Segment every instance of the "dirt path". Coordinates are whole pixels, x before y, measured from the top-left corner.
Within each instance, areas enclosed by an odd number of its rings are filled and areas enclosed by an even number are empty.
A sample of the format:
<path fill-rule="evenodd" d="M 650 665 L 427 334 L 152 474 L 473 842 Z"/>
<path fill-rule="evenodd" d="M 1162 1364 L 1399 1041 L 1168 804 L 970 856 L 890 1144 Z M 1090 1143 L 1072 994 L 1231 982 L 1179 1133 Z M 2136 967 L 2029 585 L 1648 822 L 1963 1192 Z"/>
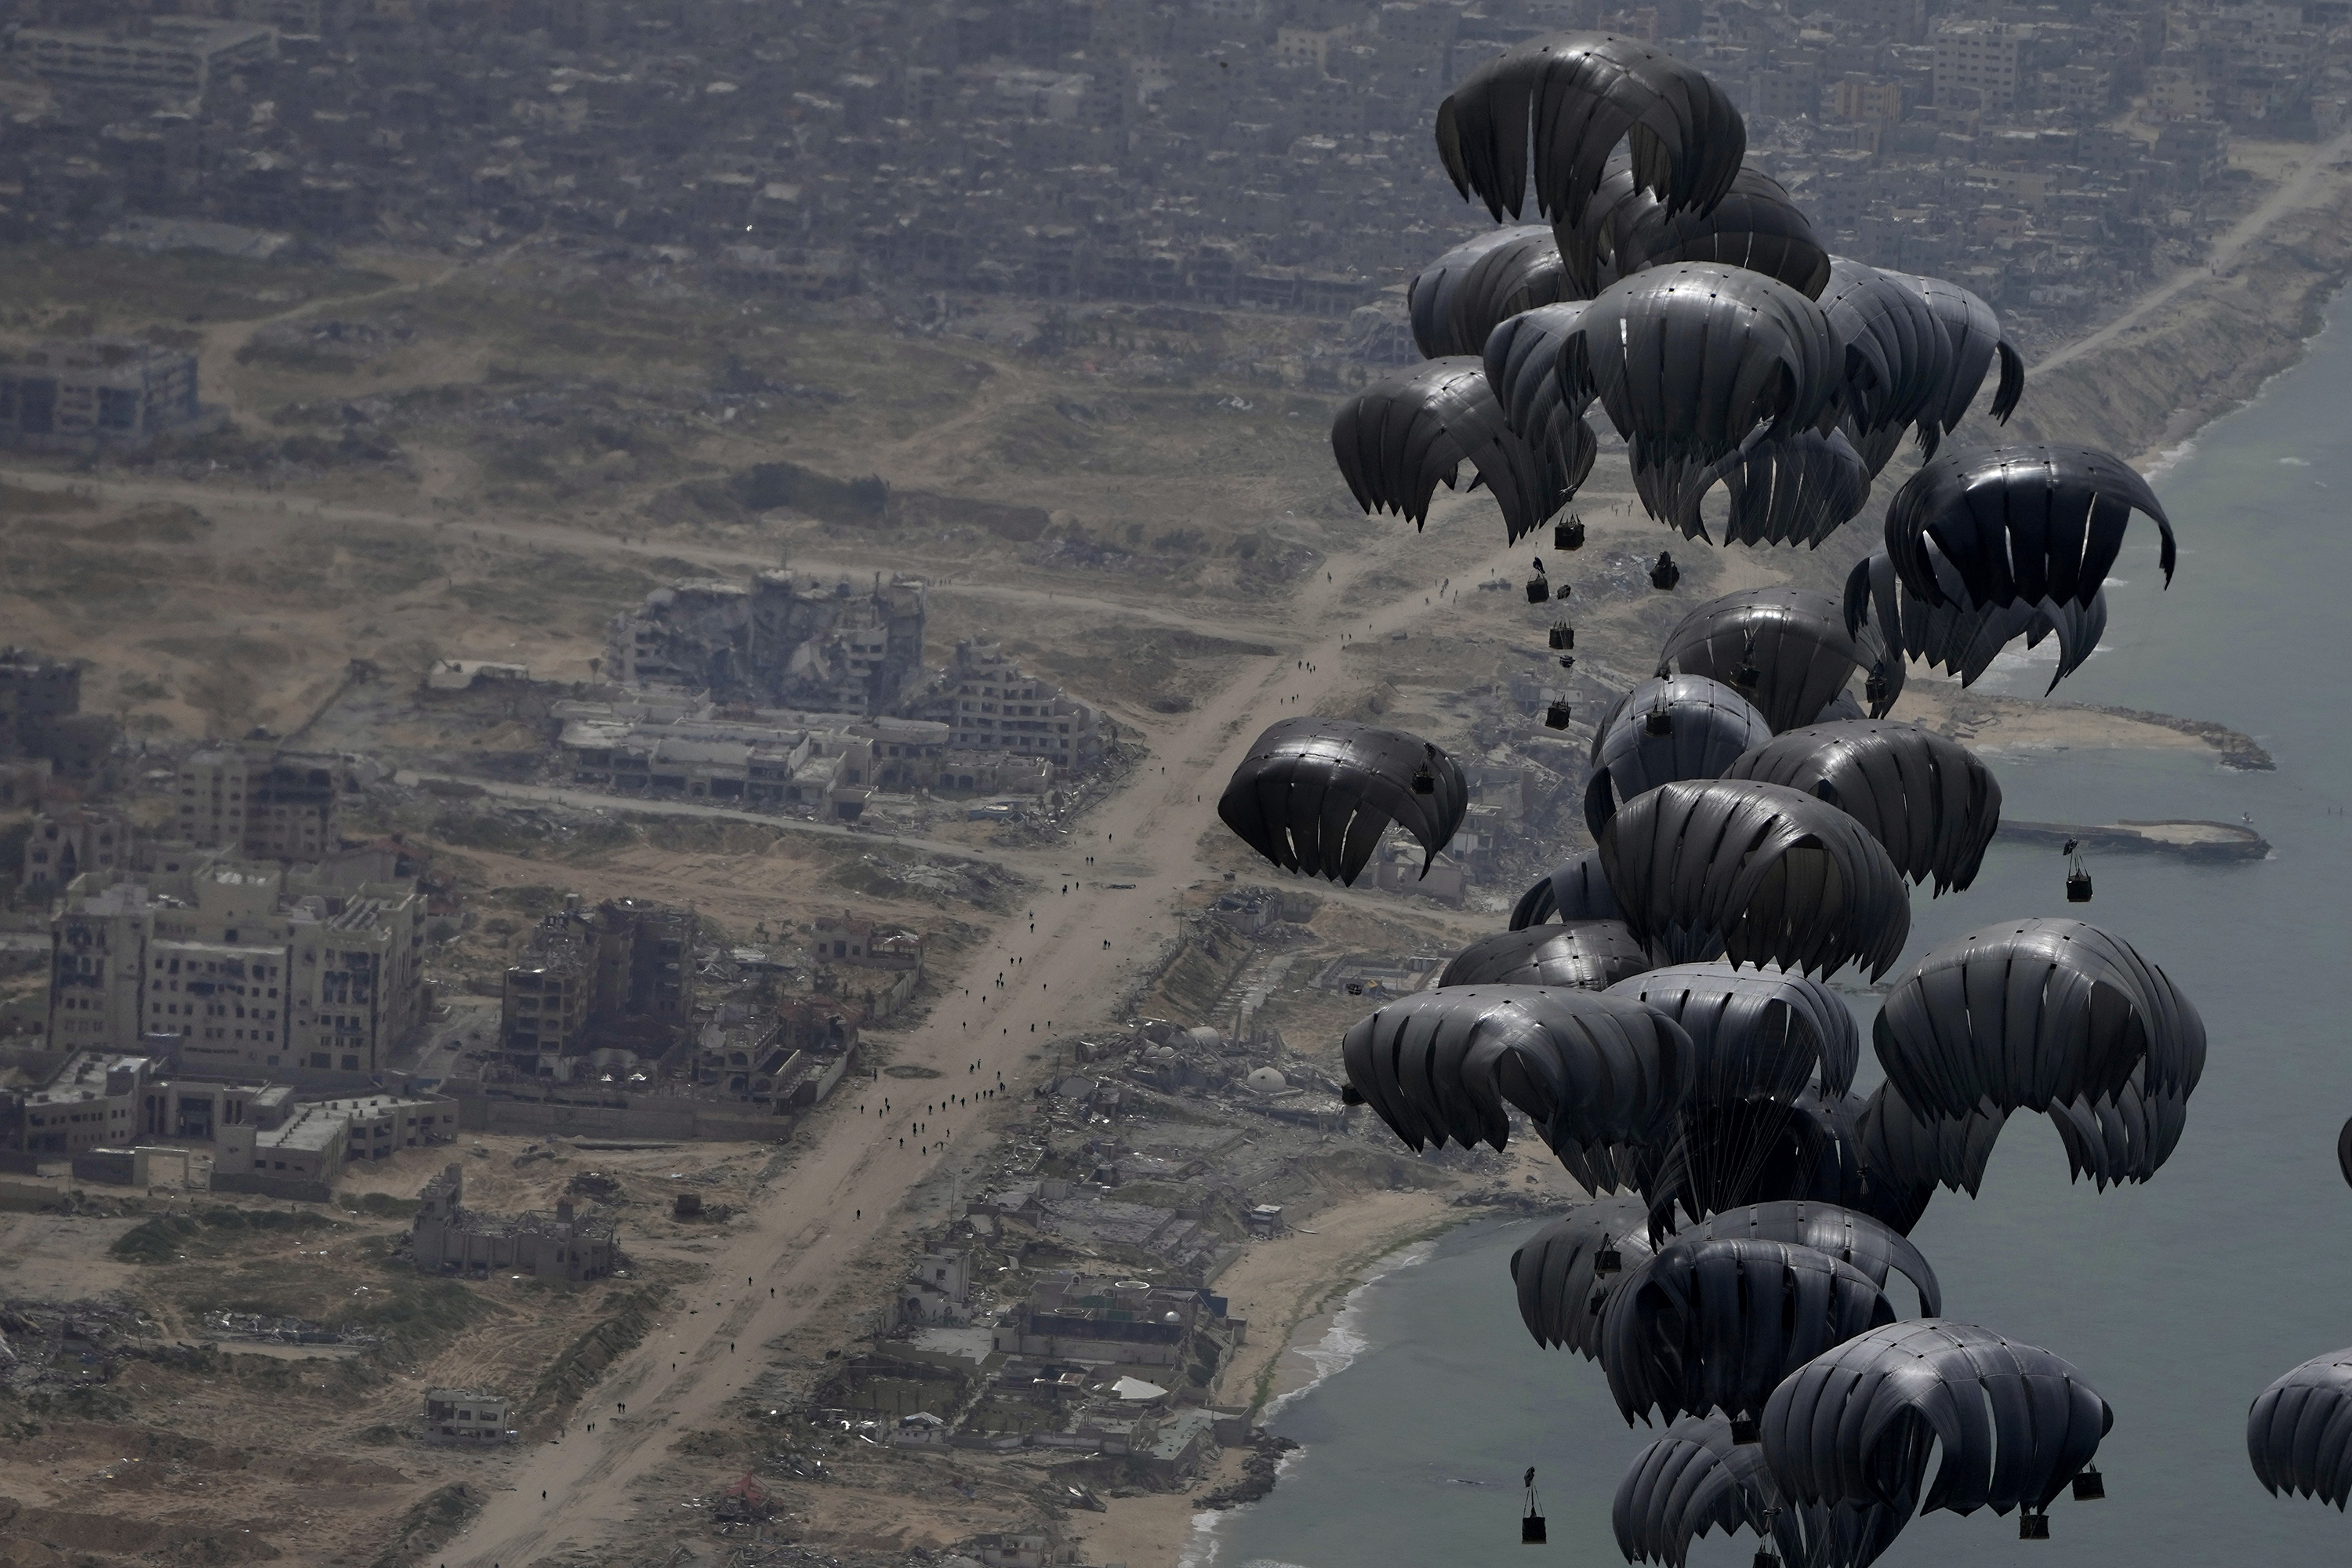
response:
<path fill-rule="evenodd" d="M 171 500 L 213 512 L 243 514 L 260 535 L 315 536 L 320 522 L 449 531 L 459 537 L 570 553 L 683 561 L 719 568 L 771 568 L 777 564 L 775 553 L 664 541 L 625 542 L 614 535 L 582 531 L 569 524 L 497 520 L 370 507 L 259 492 L 211 482 L 163 479 L 93 479 L 37 468 L 0 465 L 0 480 L 22 489 L 50 493 L 78 493 L 98 500 L 129 505 Z M 961 595 L 1046 614 L 1068 615 L 1073 609 L 1241 640 L 1266 641 L 1267 622 L 1232 620 L 1170 603 L 961 581 L 952 574 L 926 580 L 934 595 Z M 820 577 L 862 578 L 875 571 L 871 560 L 851 563 L 794 558 L 793 569 Z M 98 526 L 107 520 L 93 515 L 87 525 Z"/>
<path fill-rule="evenodd" d="M 2138 298 L 2126 312 L 2100 329 L 2064 346 L 2031 367 L 2031 374 L 2047 374 L 2105 347 L 2194 286 L 2228 272 L 2247 247 L 2286 213 L 2313 205 L 2312 190 L 2324 177 L 2341 186 L 2345 176 L 2329 166 L 2352 154 L 2352 132 L 2312 150 L 2302 157 L 2295 172 L 2212 245 L 2205 266 L 2186 268 Z"/>
<path fill-rule="evenodd" d="M 1154 760 L 1096 811 L 1066 846 L 1020 856 L 1042 884 L 1034 913 L 1007 920 L 969 965 L 971 993 L 945 999 L 920 1028 L 898 1037 L 896 1063 L 930 1068 L 943 1078 L 851 1086 L 784 1182 L 710 1261 L 712 1281 L 606 1374 L 568 1436 L 525 1456 L 511 1491 L 498 1493 L 446 1559 L 467 1564 L 527 1564 L 567 1546 L 609 1542 L 635 1512 L 636 1485 L 667 1456 L 667 1438 L 719 1421 L 726 1401 L 758 1375 L 757 1346 L 793 1331 L 825 1299 L 833 1280 L 885 1232 L 906 1224 L 901 1200 L 945 1159 L 986 1141 L 991 1101 L 939 1110 L 944 1097 L 981 1095 L 1002 1080 L 1011 1094 L 1024 1092 L 1034 1075 L 1027 1054 L 1048 1035 L 1099 1022 L 1164 936 L 1181 894 L 1202 875 L 1194 847 L 1214 821 L 1214 796 L 1265 722 L 1311 711 L 1347 680 L 1339 668 L 1343 640 L 1380 638 L 1462 613 L 1432 591 L 1443 576 L 1467 585 L 1527 556 L 1529 547 L 1503 548 L 1484 497 L 1453 500 L 1425 536 L 1403 529 L 1299 591 L 1289 617 L 1302 642 L 1276 658 L 1248 660 L 1226 687 L 1153 739 Z M 1358 587 L 1374 570 L 1404 568 L 1430 585 L 1367 604 Z"/>

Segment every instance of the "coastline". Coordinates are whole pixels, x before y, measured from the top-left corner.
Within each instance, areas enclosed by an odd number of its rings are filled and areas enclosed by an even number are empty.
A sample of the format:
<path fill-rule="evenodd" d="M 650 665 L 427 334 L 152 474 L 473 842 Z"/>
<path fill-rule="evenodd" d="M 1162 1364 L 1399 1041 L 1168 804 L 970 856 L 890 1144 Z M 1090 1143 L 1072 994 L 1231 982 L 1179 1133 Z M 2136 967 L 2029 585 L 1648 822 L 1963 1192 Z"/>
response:
<path fill-rule="evenodd" d="M 2185 458 L 2202 429 L 2258 398 L 2270 381 L 2300 363 L 2352 271 L 2352 163 L 2312 168 L 2305 195 L 2241 241 L 2226 269 L 2178 289 L 2167 279 L 2147 290 L 2162 300 L 2117 330 L 2110 324 L 2084 336 L 2106 339 L 2080 356 L 2062 349 L 2049 375 L 2028 375 L 2027 406 L 1996 439 L 2084 441 L 2133 455 L 2134 467 L 2156 476 Z M 1352 1359 L 1348 1303 L 1398 1252 L 1476 1216 L 1437 1193 L 1385 1194 L 1348 1201 L 1318 1215 L 1317 1235 L 1255 1246 L 1221 1281 L 1237 1313 L 1258 1326 L 1223 1384 L 1222 1401 L 1267 1410 L 1339 1370 Z M 1929 713 L 1912 716 L 1993 749 L 2079 745 L 2215 751 L 2225 766 L 2264 769 L 2270 758 L 2248 738 L 2216 723 L 2128 710 L 2096 708 L 1961 689 L 1956 681 L 1915 668 L 1910 684 Z M 1109 1518 L 1087 1534 L 1092 1559 L 1142 1568 L 1204 1568 L 1215 1558 L 1215 1513 L 1196 1513 L 1187 1496 L 1114 1500 Z M 1236 1449 L 1201 1485 L 1208 1490 L 1238 1468 Z M 2333 159 L 2341 143 L 2302 150 L 2309 160 Z"/>

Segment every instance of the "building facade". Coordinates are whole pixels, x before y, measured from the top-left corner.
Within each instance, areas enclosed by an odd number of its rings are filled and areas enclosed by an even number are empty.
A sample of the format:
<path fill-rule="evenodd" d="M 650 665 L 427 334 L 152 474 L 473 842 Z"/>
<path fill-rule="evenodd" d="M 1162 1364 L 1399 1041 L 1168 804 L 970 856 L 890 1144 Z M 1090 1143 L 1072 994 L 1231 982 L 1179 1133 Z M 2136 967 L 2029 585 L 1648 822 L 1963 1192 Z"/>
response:
<path fill-rule="evenodd" d="M 142 449 L 162 437 L 197 428 L 205 417 L 197 399 L 197 362 L 194 355 L 130 339 L 46 342 L 0 363 L 0 443 L 37 450 L 93 450 L 102 447 Z"/>
<path fill-rule="evenodd" d="M 959 642 L 944 684 L 953 699 L 952 747 L 965 752 L 1003 752 L 1045 759 L 1064 773 L 1083 771 L 1100 760 L 1100 717 L 1092 705 L 1065 696 L 1058 686 L 1027 674 L 992 640 L 966 639 Z"/>

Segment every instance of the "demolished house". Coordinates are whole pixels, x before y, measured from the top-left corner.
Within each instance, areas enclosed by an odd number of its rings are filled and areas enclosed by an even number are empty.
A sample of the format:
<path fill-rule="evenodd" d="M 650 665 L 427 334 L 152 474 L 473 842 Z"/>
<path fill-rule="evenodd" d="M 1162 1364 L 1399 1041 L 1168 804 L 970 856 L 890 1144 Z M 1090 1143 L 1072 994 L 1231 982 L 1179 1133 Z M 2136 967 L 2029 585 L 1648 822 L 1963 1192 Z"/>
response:
<path fill-rule="evenodd" d="M 872 717 L 887 711 L 920 681 L 927 607 L 924 582 L 895 574 L 861 594 L 845 578 L 826 585 L 780 569 L 760 572 L 749 584 L 716 579 L 686 580 L 649 592 L 638 610 L 615 616 L 608 633 L 605 674 L 615 684 L 703 691 L 720 703 Z"/>
<path fill-rule="evenodd" d="M 616 1266 L 615 1221 L 602 1215 L 580 1216 L 570 1198 L 560 1199 L 553 1211 L 496 1216 L 463 1206 L 463 1167 L 453 1163 L 423 1188 L 409 1242 L 415 1266 L 422 1272 L 486 1276 L 492 1271 L 509 1270 L 576 1282 L 609 1275 Z"/>

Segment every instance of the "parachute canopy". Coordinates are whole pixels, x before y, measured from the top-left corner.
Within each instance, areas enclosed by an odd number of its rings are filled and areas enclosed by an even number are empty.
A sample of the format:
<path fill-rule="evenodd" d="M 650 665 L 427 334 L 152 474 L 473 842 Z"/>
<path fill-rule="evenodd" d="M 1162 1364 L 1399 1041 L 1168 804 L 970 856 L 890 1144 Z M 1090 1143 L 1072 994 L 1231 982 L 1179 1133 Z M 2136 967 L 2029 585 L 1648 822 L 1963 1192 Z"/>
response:
<path fill-rule="evenodd" d="M 1501 1151 L 1507 1137 L 1507 1102 L 1530 1116 L 1553 1148 L 1645 1141 L 1679 1103 L 1689 1087 L 1694 1055 L 1688 1036 L 1666 1016 L 1634 1002 L 1583 990 L 1518 985 L 1476 985 L 1417 992 L 1374 1012 L 1348 1030 L 1341 1046 L 1349 1081 L 1398 1136 L 1416 1151 L 1427 1143 L 1486 1142 Z"/>
<path fill-rule="evenodd" d="M 1490 934 L 1474 941 L 1445 965 L 1437 981 L 1439 987 L 1471 984 L 1518 984 L 1603 990 L 1650 967 L 1646 952 L 1620 920 L 1593 920 L 1543 925 Z"/>
<path fill-rule="evenodd" d="M 1454 486 L 1460 465 L 1468 461 L 1503 513 L 1509 539 L 1515 542 L 1536 529 L 1570 499 L 1558 483 L 1557 468 L 1507 426 L 1477 358 L 1463 356 L 1436 359 L 1400 377 L 1379 382 L 1341 403 L 1330 435 L 1336 460 L 1354 497 L 1366 512 L 1389 510 L 1423 525 L 1437 485 Z"/>
<path fill-rule="evenodd" d="M 2007 645 L 2021 635 L 2030 648 L 2054 635 L 2060 655 L 2048 689 L 2080 667 L 2095 648 L 2107 623 L 2107 605 L 2103 588 L 2085 605 L 2072 600 L 1978 607 L 1971 603 L 1957 572 L 1930 540 L 1924 544 L 1930 565 L 1947 597 L 1943 605 L 1931 604 L 1903 587 L 1883 547 L 1854 565 L 1845 584 L 1844 611 L 1849 630 L 1857 631 L 1874 617 L 1883 639 L 1906 655 L 1957 676 L 1964 687 L 1973 685 Z"/>
<path fill-rule="evenodd" d="M 1875 630 L 1849 631 L 1839 602 L 1815 590 L 1781 585 L 1739 590 L 1695 607 L 1670 633 L 1661 651 L 1658 671 L 1703 676 L 1729 685 L 1754 703 L 1776 733 L 1812 722 L 1859 668 L 1874 675 L 1873 713 L 1882 716 L 1902 689 L 1903 663 L 1889 655 Z"/>
<path fill-rule="evenodd" d="M 1511 1257 L 1510 1268 L 1521 1316 L 1532 1337 L 1545 1348 L 1571 1348 L 1590 1360 L 1598 1356 L 1605 1296 L 1625 1277 L 1625 1268 L 1638 1265 L 1653 1250 L 1638 1222 L 1613 1205 L 1587 1204 L 1544 1226 Z M 1604 1274 L 1598 1268 L 1602 1251 L 1617 1252 L 1617 1268 Z"/>
<path fill-rule="evenodd" d="M 1587 851 L 1566 861 L 1530 887 L 1515 906 L 1509 927 L 1514 931 L 1550 921 L 1570 921 L 1591 919 L 1616 920 L 1621 918 L 1615 898 L 1600 866 L 1597 851 Z"/>
<path fill-rule="evenodd" d="M 1929 460 L 1898 490 L 1888 505 L 1885 533 L 1887 554 L 1906 590 L 1932 605 L 1953 603 L 1927 548 L 1930 542 L 1958 576 L 1969 607 L 2034 604 L 2045 599 L 2088 607 L 2116 559 L 2130 515 L 2137 510 L 2157 522 L 2160 537 L 2159 563 L 2168 586 L 2176 564 L 2177 546 L 2170 521 L 2146 480 L 2116 457 L 2086 447 L 2043 445 L 1957 448 Z"/>
<path fill-rule="evenodd" d="M 1772 735 L 1767 720 L 1748 700 L 1720 681 L 1696 674 L 1644 680 L 1616 700 L 1596 724 L 1586 789 L 1585 819 L 1595 838 L 1618 803 L 1670 781 L 1719 777 L 1738 758 Z"/>
<path fill-rule="evenodd" d="M 1408 287 L 1408 309 L 1414 340 L 1424 358 L 1481 354 L 1491 331 L 1499 323 L 1528 310 L 1566 298 L 1569 284 L 1552 233 L 1545 225 L 1527 225 L 1491 230 L 1448 250 L 1412 279 Z"/>
<path fill-rule="evenodd" d="M 1780 1382 L 1806 1363 L 1859 1333 L 1895 1321 L 1897 1313 L 1878 1286 L 1858 1268 L 1802 1245 L 1748 1237 L 1682 1238 L 1668 1243 L 1635 1270 L 1607 1301 L 1600 1360 L 1613 1396 L 1629 1424 L 1654 1412 L 1668 1419 L 1716 1410 L 1735 1417 L 1759 1415 Z"/>
<path fill-rule="evenodd" d="M 1814 795 L 1851 815 L 1885 847 L 1899 870 L 1916 882 L 1932 882 L 1934 893 L 1969 887 L 1998 827 L 2002 792 L 1983 762 L 1958 742 L 1916 725 L 1879 720 L 1809 725 L 1778 736 L 1735 759 L 1721 776 L 1760 780 Z"/>
<path fill-rule="evenodd" d="M 1425 849 L 1424 868 L 1457 829 L 1468 808 L 1468 787 L 1458 765 L 1445 752 L 1406 732 L 1330 719 L 1303 717 L 1279 721 L 1261 734 L 1220 797 L 1218 815 L 1237 836 L 1277 866 L 1352 885 L 1391 823 L 1406 828 Z"/>
<path fill-rule="evenodd" d="M 2306 1361 L 2273 1383 L 2252 1403 L 2247 1424 L 2247 1448 L 2256 1477 L 2273 1496 L 2287 1491 L 2333 1503 L 2342 1511 L 2352 1493 L 2352 1350 L 2341 1350 Z"/>
<path fill-rule="evenodd" d="M 2107 1100 L 2126 1089 L 2136 1069 L 2144 1068 L 2143 1092 L 2187 1094 L 2201 1073 L 2207 1043 L 2200 1015 L 2163 972 L 2120 939 L 2078 920 L 2049 917 L 2010 921 L 1972 931 L 1922 955 L 1890 988 L 1873 1028 L 1875 1050 L 1896 1092 L 1924 1116 L 1958 1120 L 1984 1109 L 2044 1110 L 2075 1100 Z"/>
<path fill-rule="evenodd" d="M 1592 32 L 1547 35 L 1521 43 L 1474 68 L 1439 106 L 1435 136 L 1441 160 L 1460 194 L 1480 197 L 1497 222 L 1524 209 L 1531 140 L 1537 209 L 1543 216 L 1573 225 L 1580 219 L 1619 143 L 1629 144 L 1634 182 L 1656 195 L 1669 212 L 1711 209 L 1729 189 L 1747 149 L 1744 124 L 1728 98 L 1695 68 L 1638 41 Z"/>
<path fill-rule="evenodd" d="M 1822 975 L 1857 961 L 1875 977 L 1893 964 L 1909 931 L 1909 910 L 1899 874 L 1884 849 L 1850 816 L 1813 797 L 1773 784 L 1723 780 L 1666 784 L 1623 805 L 1602 830 L 1597 850 L 1628 925 L 1662 962 L 1684 962 L 1691 950 L 1719 941 L 1731 963 L 1774 964 Z"/>
<path fill-rule="evenodd" d="M 1759 1426 L 1767 1462 L 1784 1496 L 1801 1504 L 1875 1503 L 1907 1513 L 1945 1509 L 1965 1515 L 1987 1505 L 2005 1515 L 2012 1507 L 2045 1508 L 2091 1460 L 2112 1423 L 2112 1410 L 2069 1363 L 2043 1349 L 2014 1342 L 1976 1325 L 1928 1319 L 1892 1323 L 1853 1337 L 1797 1370 L 1771 1394 Z M 1934 1483 L 1922 1493 L 1927 1467 L 1940 1446 Z"/>

